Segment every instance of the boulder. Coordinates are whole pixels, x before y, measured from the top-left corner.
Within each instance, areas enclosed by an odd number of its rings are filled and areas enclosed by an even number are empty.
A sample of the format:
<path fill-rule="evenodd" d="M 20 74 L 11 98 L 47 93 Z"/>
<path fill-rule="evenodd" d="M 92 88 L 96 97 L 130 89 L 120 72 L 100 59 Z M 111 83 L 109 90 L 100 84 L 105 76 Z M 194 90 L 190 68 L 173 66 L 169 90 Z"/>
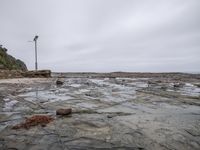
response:
<path fill-rule="evenodd" d="M 72 113 L 72 109 L 70 108 L 66 108 L 68 109 L 60 109 L 56 110 L 56 115 L 68 115 Z"/>
<path fill-rule="evenodd" d="M 64 81 L 65 80 L 59 79 L 57 79 L 56 82 L 57 85 L 63 85 Z"/>

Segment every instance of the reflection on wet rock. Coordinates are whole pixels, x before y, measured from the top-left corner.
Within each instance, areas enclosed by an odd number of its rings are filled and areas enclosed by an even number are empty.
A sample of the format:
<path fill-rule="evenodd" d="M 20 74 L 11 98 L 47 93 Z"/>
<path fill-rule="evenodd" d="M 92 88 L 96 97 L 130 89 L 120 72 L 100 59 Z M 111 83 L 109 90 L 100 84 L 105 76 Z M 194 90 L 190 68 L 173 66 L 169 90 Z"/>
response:
<path fill-rule="evenodd" d="M 200 128 L 200 97 L 199 78 L 184 78 L 180 75 L 153 76 L 153 75 L 132 78 L 125 76 L 121 77 L 117 76 L 102 76 L 98 78 L 98 74 L 93 75 L 87 74 L 84 76 L 78 75 L 66 78 L 62 73 L 62 78 L 56 77 L 45 79 L 18 79 L 0 80 L 0 149 L 51 149 L 77 149 L 114 149 L 140 149 L 161 149 L 165 150 L 172 149 L 190 149 L 199 150 L 200 146 L 199 138 Z M 51 116 L 54 120 L 46 120 L 38 116 Z M 20 130 L 12 130 L 13 125 L 19 125 Z M 26 123 L 32 126 L 28 130 L 24 129 Z M 55 114 L 66 115 L 70 114 L 69 117 L 59 116 Z M 60 85 L 55 84 L 59 79 Z M 36 114 L 36 118 L 29 119 Z"/>

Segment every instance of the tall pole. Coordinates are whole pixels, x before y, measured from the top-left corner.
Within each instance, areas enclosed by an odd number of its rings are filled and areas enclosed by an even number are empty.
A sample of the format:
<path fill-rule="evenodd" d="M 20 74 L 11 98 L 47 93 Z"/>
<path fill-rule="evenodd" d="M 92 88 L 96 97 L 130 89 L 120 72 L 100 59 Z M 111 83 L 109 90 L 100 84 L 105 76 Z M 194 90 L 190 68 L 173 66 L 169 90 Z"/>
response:
<path fill-rule="evenodd" d="M 37 57 L 37 40 L 35 40 L 35 70 L 37 71 L 38 70 Z"/>
<path fill-rule="evenodd" d="M 33 41 L 35 42 L 35 69 L 37 72 L 38 68 L 37 55 L 37 42 L 38 36 L 37 35 L 35 36 Z"/>

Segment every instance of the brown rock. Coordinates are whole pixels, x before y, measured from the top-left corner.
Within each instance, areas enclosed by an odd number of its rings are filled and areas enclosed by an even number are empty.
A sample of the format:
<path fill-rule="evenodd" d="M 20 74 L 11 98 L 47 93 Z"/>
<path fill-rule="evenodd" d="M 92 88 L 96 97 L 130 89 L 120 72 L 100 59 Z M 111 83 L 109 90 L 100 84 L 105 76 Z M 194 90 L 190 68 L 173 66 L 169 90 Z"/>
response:
<path fill-rule="evenodd" d="M 47 78 L 51 77 L 51 71 L 49 70 L 39 70 L 35 71 L 27 71 L 22 74 L 24 77 L 37 78 L 42 77 Z"/>
<path fill-rule="evenodd" d="M 56 115 L 68 115 L 72 113 L 72 109 L 70 108 L 66 108 L 68 109 L 60 109 L 56 110 Z"/>

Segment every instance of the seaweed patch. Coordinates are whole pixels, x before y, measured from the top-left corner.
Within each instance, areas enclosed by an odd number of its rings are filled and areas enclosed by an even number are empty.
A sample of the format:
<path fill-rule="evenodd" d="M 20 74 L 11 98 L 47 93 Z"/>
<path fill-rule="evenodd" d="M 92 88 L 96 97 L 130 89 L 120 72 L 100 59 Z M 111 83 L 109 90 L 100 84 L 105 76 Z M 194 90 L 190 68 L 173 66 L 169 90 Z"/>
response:
<path fill-rule="evenodd" d="M 54 120 L 52 117 L 44 115 L 35 115 L 31 117 L 26 119 L 25 122 L 23 122 L 12 127 L 12 129 L 19 129 L 23 128 L 28 129 L 33 126 L 41 125 L 43 127 L 47 125 L 45 124 L 47 124 Z"/>

